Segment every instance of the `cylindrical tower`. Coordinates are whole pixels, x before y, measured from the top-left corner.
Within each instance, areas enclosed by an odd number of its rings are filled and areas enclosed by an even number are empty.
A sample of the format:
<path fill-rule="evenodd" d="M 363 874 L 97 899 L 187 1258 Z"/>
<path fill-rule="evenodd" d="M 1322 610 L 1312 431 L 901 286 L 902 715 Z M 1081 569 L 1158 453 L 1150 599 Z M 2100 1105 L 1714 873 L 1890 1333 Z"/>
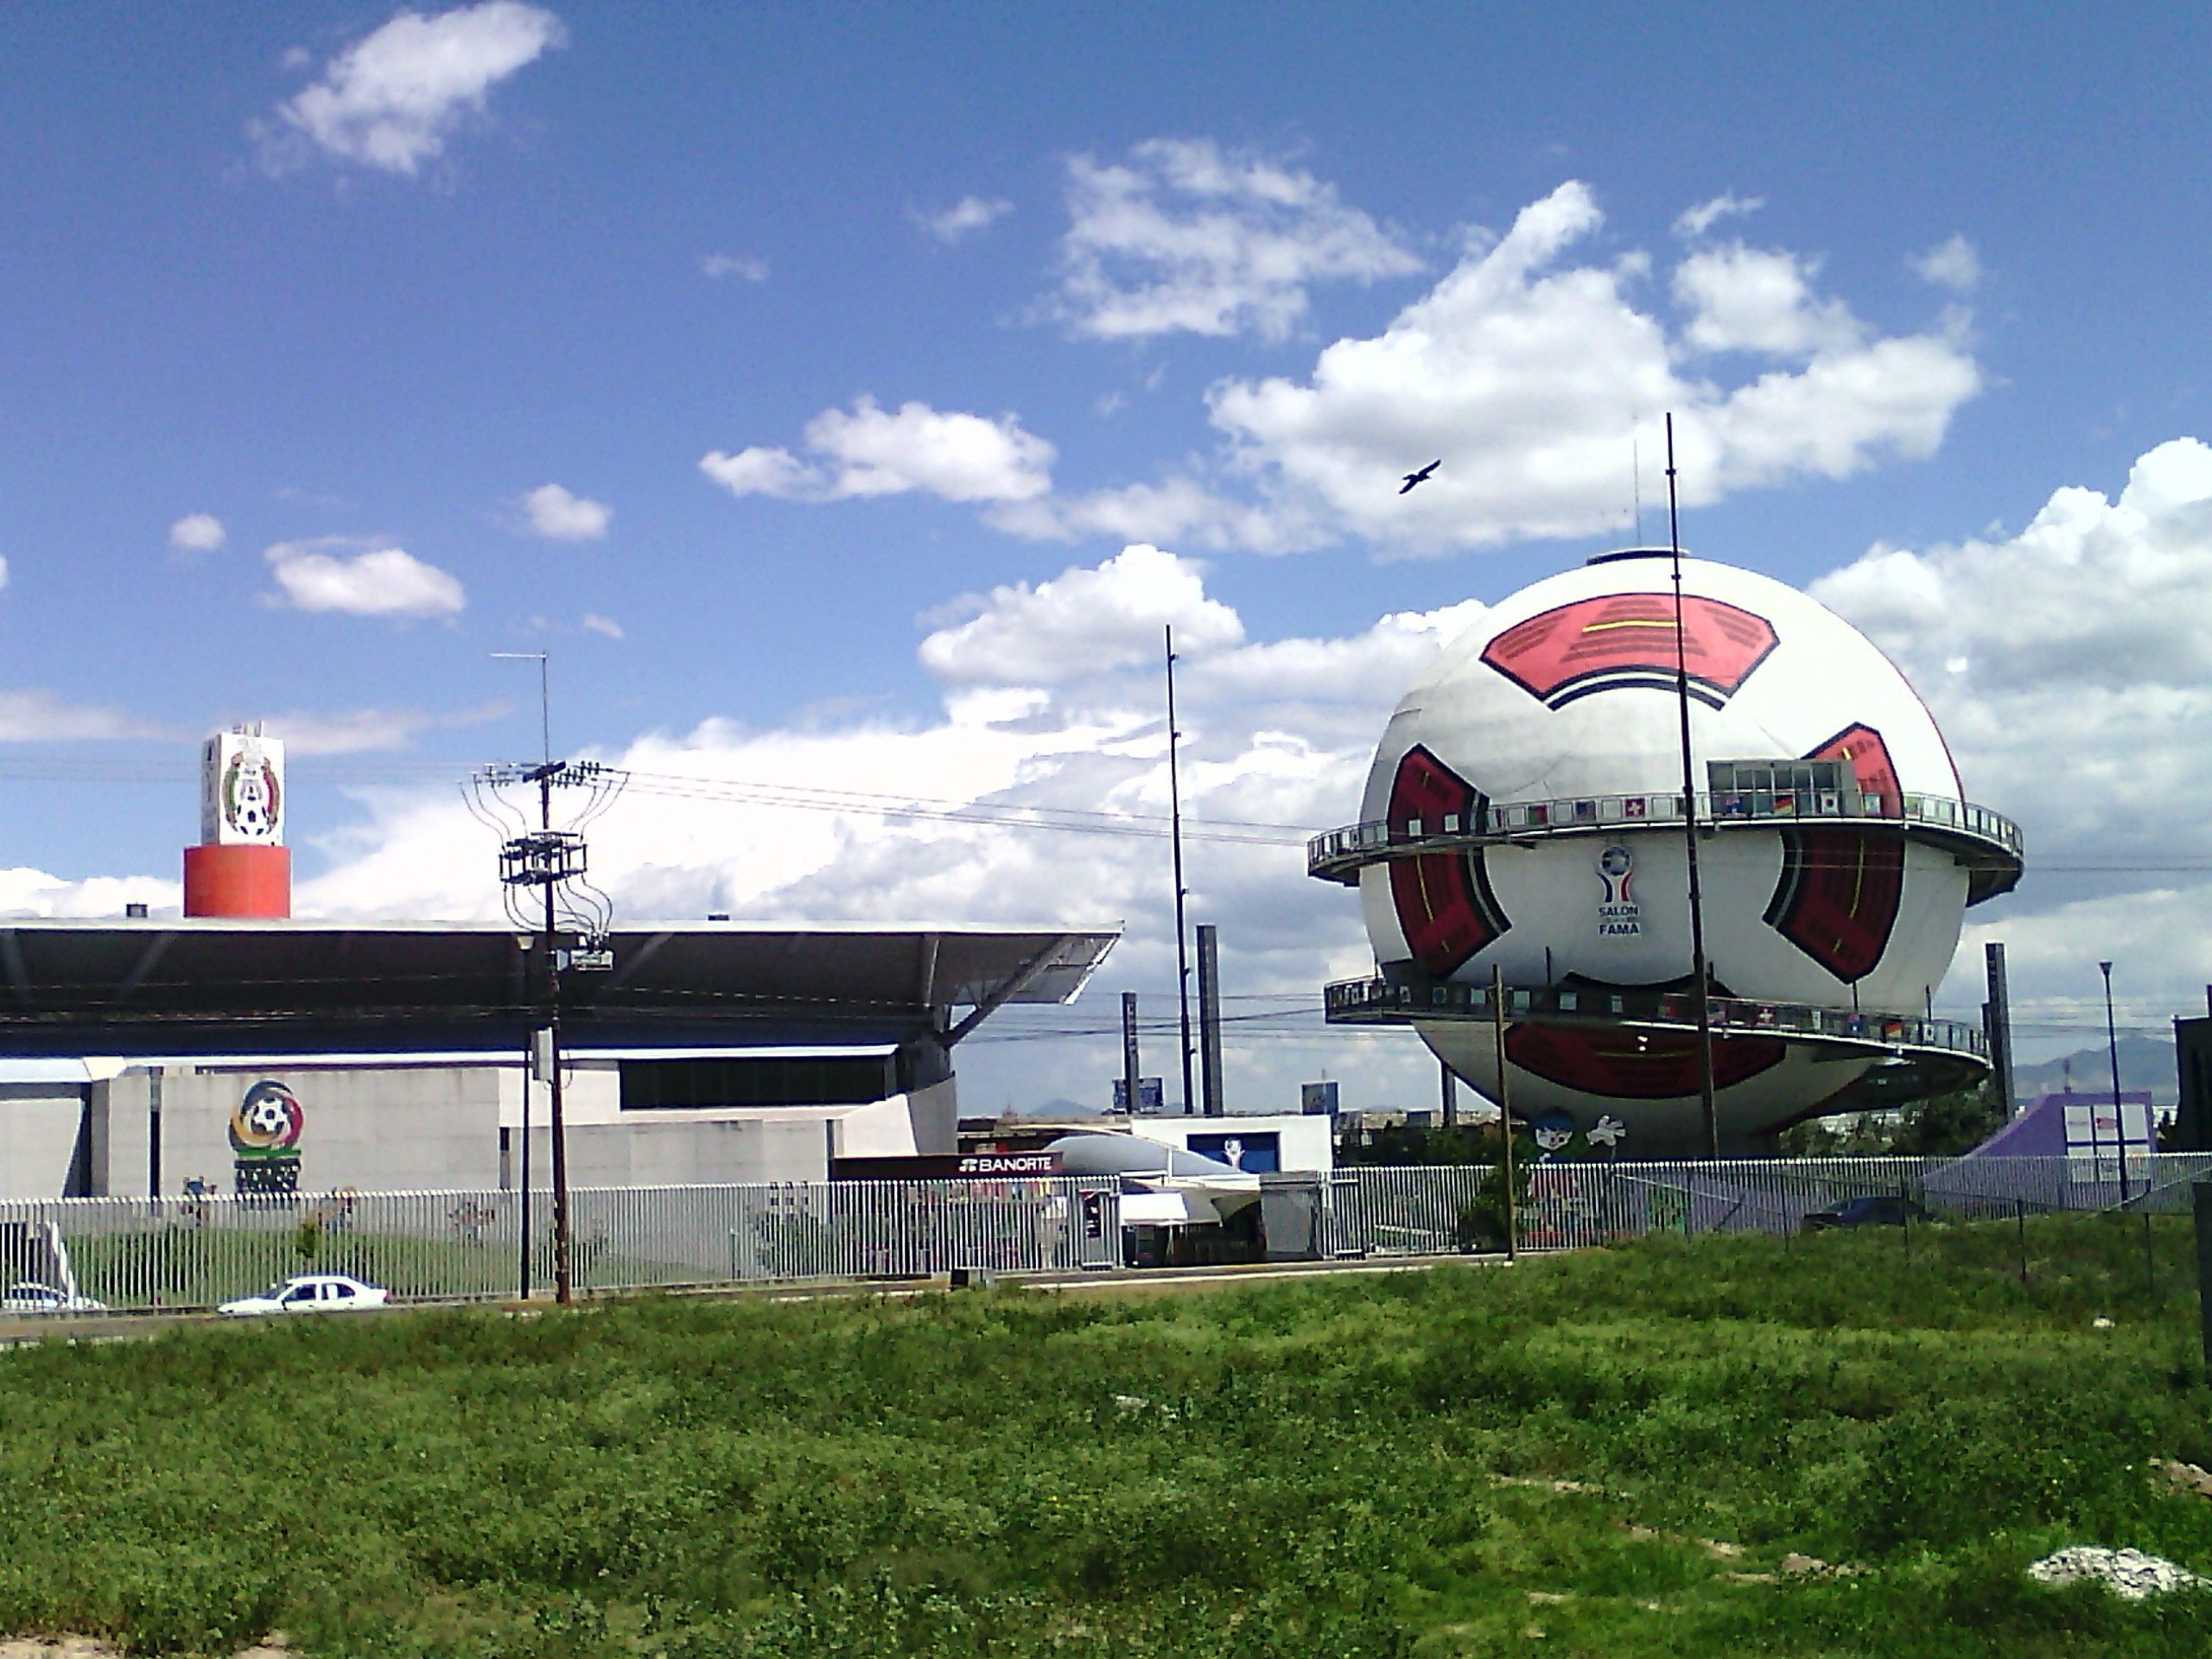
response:
<path fill-rule="evenodd" d="M 201 844 L 185 849 L 183 913 L 187 916 L 279 919 L 289 917 L 290 868 L 289 850 L 283 844 L 284 786 L 283 743 L 254 728 L 218 734 L 207 739 L 202 755 Z"/>
<path fill-rule="evenodd" d="M 1328 990 L 1332 1021 L 1411 1023 L 1446 1064 L 1478 1090 L 1494 1091 L 1495 1052 L 1487 990 L 1493 963 L 1508 986 L 1506 1052 L 1516 1116 L 1623 1125 L 1625 1154 L 1695 1152 L 1702 1137 L 1683 813 L 1675 614 L 1668 550 L 1632 550 L 1542 581 L 1508 598 L 1447 650 L 1400 705 L 1377 748 L 1358 825 L 1318 838 L 1308 852 L 1313 874 L 1358 885 L 1378 974 Z M 2013 887 L 2022 869 L 2019 832 L 2002 817 L 1967 804 L 1936 722 L 1898 671 L 1860 633 L 1808 596 L 1768 578 L 1713 562 L 1684 559 L 1681 642 L 1687 667 L 1719 1131 L 1733 1149 L 1814 1112 L 1907 1100 L 1986 1071 L 1980 1028 L 1932 1018 L 1932 997 L 1956 946 L 1964 907 Z"/>

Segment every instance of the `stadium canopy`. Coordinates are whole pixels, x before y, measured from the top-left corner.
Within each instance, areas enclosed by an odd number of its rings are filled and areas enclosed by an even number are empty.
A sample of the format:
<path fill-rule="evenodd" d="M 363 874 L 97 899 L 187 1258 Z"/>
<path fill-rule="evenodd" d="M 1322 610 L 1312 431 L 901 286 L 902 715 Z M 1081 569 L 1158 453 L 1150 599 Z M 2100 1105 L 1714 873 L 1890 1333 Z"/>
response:
<path fill-rule="evenodd" d="M 37 920 L 0 922 L 0 1057 L 467 1052 L 526 1043 L 549 1007 L 541 938 L 497 924 L 383 924 L 158 918 L 90 923 Z M 658 1051 L 709 1046 L 928 1044 L 947 1050 L 1001 1005 L 1064 1003 L 1075 996 L 1119 938 L 1117 927 L 1083 930 L 706 922 L 635 926 L 609 935 L 606 966 L 560 974 L 558 1010 L 564 1043 L 578 1048 Z"/>

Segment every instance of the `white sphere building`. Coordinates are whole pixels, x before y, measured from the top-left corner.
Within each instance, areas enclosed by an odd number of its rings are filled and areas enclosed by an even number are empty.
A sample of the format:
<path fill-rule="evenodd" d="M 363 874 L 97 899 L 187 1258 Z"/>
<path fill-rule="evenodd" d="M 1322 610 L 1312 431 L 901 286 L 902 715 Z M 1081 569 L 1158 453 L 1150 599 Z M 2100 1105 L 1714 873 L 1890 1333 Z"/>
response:
<path fill-rule="evenodd" d="M 1377 974 L 1327 990 L 1332 1023 L 1410 1023 L 1455 1073 L 1486 1095 L 1497 1093 L 1491 976 L 1503 973 L 1508 1087 L 1516 1117 L 1620 1125 L 1624 1156 L 1691 1154 L 1705 1147 L 1682 787 L 1675 592 L 1666 549 L 1607 555 L 1516 593 L 1452 645 L 1399 705 L 1376 751 L 1358 824 L 1318 838 L 1308 851 L 1312 874 L 1358 886 Z M 1896 667 L 1863 635 L 1805 594 L 1751 571 L 1683 558 L 1679 664 L 1686 677 L 1719 1144 L 1738 1152 L 1815 1113 L 1889 1103 L 1974 1081 L 1989 1065 L 1981 1029 L 1931 1017 L 1933 993 L 1953 958 L 1965 907 L 2013 887 L 2023 868 L 2018 829 L 1967 802 L 1936 721 Z"/>

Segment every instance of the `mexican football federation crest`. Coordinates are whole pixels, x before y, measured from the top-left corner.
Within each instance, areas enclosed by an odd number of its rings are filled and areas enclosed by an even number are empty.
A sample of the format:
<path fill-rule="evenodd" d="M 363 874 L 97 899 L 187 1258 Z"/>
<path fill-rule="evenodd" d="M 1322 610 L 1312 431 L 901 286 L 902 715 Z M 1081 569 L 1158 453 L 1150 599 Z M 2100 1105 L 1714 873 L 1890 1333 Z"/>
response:
<path fill-rule="evenodd" d="M 1639 911 L 1632 893 L 1634 859 L 1627 847 L 1617 843 L 1605 845 L 1598 857 L 1598 872 L 1603 888 L 1598 908 L 1599 933 L 1601 938 L 1636 938 L 1641 935 Z"/>
<path fill-rule="evenodd" d="M 251 1085 L 232 1116 L 228 1135 L 234 1158 L 234 1190 L 240 1195 L 289 1195 L 297 1192 L 304 1111 L 287 1085 L 273 1080 L 262 1080 Z"/>
<path fill-rule="evenodd" d="M 274 840 L 281 820 L 282 786 L 276 766 L 257 746 L 247 745 L 231 753 L 220 779 L 220 805 L 225 824 L 238 838 L 251 841 Z"/>

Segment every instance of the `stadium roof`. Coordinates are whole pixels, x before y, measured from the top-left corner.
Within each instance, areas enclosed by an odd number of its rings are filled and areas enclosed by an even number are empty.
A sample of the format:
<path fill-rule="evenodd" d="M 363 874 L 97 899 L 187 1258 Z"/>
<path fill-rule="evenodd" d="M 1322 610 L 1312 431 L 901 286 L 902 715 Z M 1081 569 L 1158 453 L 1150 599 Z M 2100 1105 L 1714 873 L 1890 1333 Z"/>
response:
<path fill-rule="evenodd" d="M 505 924 L 365 924 L 191 918 L 86 922 L 24 920 L 0 924 L 0 1054 L 15 1057 L 318 1052 L 473 1052 L 525 1038 L 545 1017 L 542 943 Z M 669 1049 L 724 1044 L 902 1042 L 928 1033 L 949 1044 L 1004 1002 L 1062 1003 L 1076 995 L 1119 937 L 1118 928 L 898 927 L 710 922 L 639 925 L 610 935 L 611 968 L 561 975 L 560 1020 L 569 1040 L 599 1048 Z"/>

